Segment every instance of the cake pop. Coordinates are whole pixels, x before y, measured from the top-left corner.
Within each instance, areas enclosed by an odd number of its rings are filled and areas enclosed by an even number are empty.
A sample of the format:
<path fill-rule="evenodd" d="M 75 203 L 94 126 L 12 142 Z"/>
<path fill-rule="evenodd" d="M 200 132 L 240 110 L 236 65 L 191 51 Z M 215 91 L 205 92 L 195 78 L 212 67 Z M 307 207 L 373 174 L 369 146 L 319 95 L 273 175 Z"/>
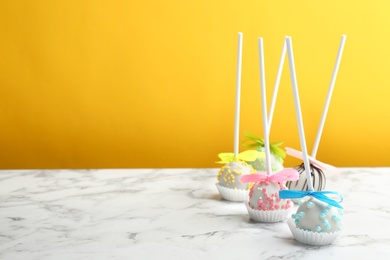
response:
<path fill-rule="evenodd" d="M 219 163 L 225 164 L 218 173 L 216 186 L 222 198 L 231 201 L 243 201 L 248 194 L 249 190 L 251 184 L 244 184 L 240 183 L 239 175 L 248 174 L 255 172 L 252 166 L 248 165 L 245 161 L 254 161 L 262 154 L 256 151 L 246 151 L 242 153 L 239 153 L 239 132 L 240 110 L 241 77 L 242 55 L 242 43 L 243 35 L 240 31 L 238 34 L 238 47 L 237 66 L 236 89 L 235 123 L 234 126 L 234 153 L 222 153 L 218 155 L 221 160 Z"/>
<path fill-rule="evenodd" d="M 251 189 L 249 194 L 248 201 L 245 202 L 249 215 L 253 220 L 261 222 L 276 222 L 284 220 L 286 218 L 290 211 L 292 204 L 291 200 L 286 200 L 279 198 L 278 191 L 286 189 L 285 182 L 288 180 L 296 180 L 298 177 L 298 172 L 294 169 L 284 169 L 272 175 L 269 140 L 269 128 L 267 114 L 266 88 L 265 83 L 264 63 L 263 44 L 263 39 L 259 37 L 260 69 L 260 74 L 262 105 L 262 113 L 264 136 L 264 142 L 266 170 L 266 174 L 259 173 L 254 175 L 243 175 L 241 178 L 241 182 L 256 182 Z"/>
<path fill-rule="evenodd" d="M 303 243 L 313 245 L 324 245 L 331 244 L 338 235 L 341 228 L 341 215 L 343 214 L 341 205 L 339 203 L 343 200 L 342 196 L 338 192 L 328 191 L 313 191 L 313 183 L 311 179 L 311 173 L 309 157 L 307 153 L 306 143 L 302 118 L 297 82 L 296 78 L 294 60 L 291 37 L 286 37 L 286 41 L 288 53 L 291 79 L 292 83 L 294 98 L 294 102 L 298 126 L 299 137 L 302 150 L 301 156 L 303 160 L 305 168 L 305 176 L 307 180 L 308 191 L 288 190 L 281 190 L 279 193 L 280 198 L 287 199 L 296 199 L 308 197 L 306 201 L 302 200 L 300 205 L 297 211 L 288 222 L 289 227 L 295 239 Z M 340 200 L 336 201 L 328 197 L 327 194 L 333 194 L 338 196 Z M 343 35 L 342 42 L 345 38 Z M 313 157 L 312 160 L 316 161 Z"/>
<path fill-rule="evenodd" d="M 299 206 L 296 213 L 292 214 L 292 218 L 287 221 L 289 227 L 295 239 L 305 244 L 314 245 L 327 245 L 332 243 L 338 236 L 342 229 L 342 223 L 343 209 L 339 203 L 343 200 L 340 193 L 329 191 L 305 191 L 283 190 L 279 192 L 280 198 L 289 198 L 291 199 L 308 198 L 299 200 Z M 335 195 L 339 197 L 339 201 L 336 201 L 328 197 L 327 194 Z"/>
<path fill-rule="evenodd" d="M 247 190 L 251 187 L 246 183 L 241 183 L 239 179 L 241 175 L 246 174 L 251 174 L 255 173 L 255 170 L 249 165 L 244 161 L 235 161 L 227 164 L 222 167 L 218 173 L 217 180 L 218 178 L 218 183 L 220 186 L 236 190 L 236 189 Z"/>
<path fill-rule="evenodd" d="M 343 214 L 343 209 L 331 205 L 314 198 L 315 197 L 311 197 L 307 200 L 301 200 L 296 214 L 293 214 L 292 217 L 297 228 L 302 229 L 307 231 L 320 232 L 335 232 L 340 231 L 342 227 L 341 222 L 341 218 Z"/>
<path fill-rule="evenodd" d="M 222 197 L 227 200 L 234 201 L 243 201 L 248 194 L 248 190 L 251 188 L 252 184 L 250 183 L 241 183 L 240 178 L 243 175 L 248 174 L 252 174 L 256 173 L 252 166 L 245 161 L 252 161 L 260 157 L 264 156 L 264 154 L 254 150 L 249 150 L 241 153 L 236 156 L 232 153 L 223 153 L 219 154 L 221 161 L 217 162 L 218 163 L 226 164 L 219 170 L 217 178 L 218 182 L 216 185 Z"/>
<path fill-rule="evenodd" d="M 271 155 L 270 153 L 271 159 L 271 166 L 273 172 L 277 172 L 283 169 L 284 158 L 286 154 L 284 150 L 279 147 L 284 143 L 282 142 L 278 142 L 274 143 L 270 144 Z M 265 152 L 264 145 L 264 140 L 253 134 L 246 132 L 244 133 L 247 138 L 243 143 L 243 146 L 247 148 L 256 148 L 260 152 Z M 257 158 L 256 160 L 248 163 L 257 171 L 266 172 L 266 164 L 264 158 Z"/>
<path fill-rule="evenodd" d="M 249 195 L 245 203 L 246 206 L 251 219 L 261 222 L 278 222 L 286 219 L 292 208 L 293 204 L 290 199 L 281 199 L 278 193 L 282 190 L 286 190 L 285 182 L 288 180 L 293 180 L 298 179 L 298 172 L 294 169 L 283 169 L 277 173 L 269 175 L 260 173 L 249 175 L 243 175 L 241 178 L 241 182 L 255 182 L 255 183 L 250 190 Z"/>
<path fill-rule="evenodd" d="M 313 185 L 313 189 L 317 191 L 320 191 L 324 189 L 326 184 L 326 179 L 325 174 L 321 168 L 317 167 L 312 164 L 310 164 L 311 180 L 312 178 Z M 300 177 L 297 181 L 288 181 L 286 185 L 288 189 L 293 190 L 308 190 L 308 186 L 307 181 L 305 174 L 305 167 L 303 162 L 301 165 L 295 167 L 296 171 L 297 170 Z"/>

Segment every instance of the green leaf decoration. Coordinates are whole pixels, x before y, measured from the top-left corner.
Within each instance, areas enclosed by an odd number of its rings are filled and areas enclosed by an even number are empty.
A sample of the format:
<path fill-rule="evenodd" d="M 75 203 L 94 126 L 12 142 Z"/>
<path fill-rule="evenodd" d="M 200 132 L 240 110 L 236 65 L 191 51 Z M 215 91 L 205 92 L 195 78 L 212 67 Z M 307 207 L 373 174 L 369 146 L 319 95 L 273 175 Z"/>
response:
<path fill-rule="evenodd" d="M 261 138 L 253 134 L 248 132 L 244 132 L 244 134 L 247 138 L 242 143 L 243 146 L 247 148 L 252 148 L 257 147 L 255 148 L 264 147 L 264 139 Z M 284 143 L 282 142 L 273 142 L 275 143 L 270 143 L 270 149 L 273 154 L 282 158 L 285 158 L 286 154 L 286 152 L 280 146 Z"/>

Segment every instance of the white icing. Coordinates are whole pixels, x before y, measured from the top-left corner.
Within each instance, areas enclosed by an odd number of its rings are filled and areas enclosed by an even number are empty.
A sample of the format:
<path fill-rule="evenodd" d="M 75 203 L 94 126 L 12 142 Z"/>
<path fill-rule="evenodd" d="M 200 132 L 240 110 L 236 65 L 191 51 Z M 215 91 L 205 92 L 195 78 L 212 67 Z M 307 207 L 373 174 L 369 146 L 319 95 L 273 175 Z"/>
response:
<path fill-rule="evenodd" d="M 283 160 L 282 158 L 271 153 L 270 160 L 271 158 L 271 167 L 273 172 L 277 172 L 283 169 Z M 256 170 L 262 172 L 266 172 L 266 165 L 265 158 L 259 158 L 254 161 L 250 162 L 247 163 L 250 165 Z M 260 147 L 257 151 L 264 152 L 264 147 Z"/>
<path fill-rule="evenodd" d="M 335 232 L 341 230 L 342 224 L 341 220 L 342 214 L 342 209 L 337 208 L 329 205 L 312 197 L 307 200 L 302 202 L 298 208 L 296 214 L 293 214 L 293 219 L 295 219 L 296 226 L 301 229 L 316 232 Z"/>
<path fill-rule="evenodd" d="M 289 200 L 279 198 L 279 191 L 286 188 L 283 184 L 276 182 L 261 181 L 253 185 L 250 191 L 249 196 L 249 206 L 254 209 L 259 210 L 271 210 L 286 209 L 292 206 L 292 202 Z"/>
<path fill-rule="evenodd" d="M 234 189 L 244 189 L 244 190 L 249 188 L 249 184 L 247 183 L 242 183 L 240 182 L 240 178 L 242 175 L 251 174 L 255 172 L 252 166 L 251 166 L 244 162 L 238 161 L 234 162 L 231 162 L 223 166 L 220 170 L 218 174 L 218 177 L 219 185 L 229 188 Z"/>

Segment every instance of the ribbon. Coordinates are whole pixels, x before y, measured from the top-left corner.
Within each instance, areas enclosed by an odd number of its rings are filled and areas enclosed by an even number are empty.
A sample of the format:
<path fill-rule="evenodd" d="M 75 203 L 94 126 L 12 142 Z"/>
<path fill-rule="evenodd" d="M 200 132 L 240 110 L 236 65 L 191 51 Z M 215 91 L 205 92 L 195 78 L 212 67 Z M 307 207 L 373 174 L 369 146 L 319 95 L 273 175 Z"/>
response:
<path fill-rule="evenodd" d="M 222 160 L 215 163 L 217 163 L 224 164 L 235 161 L 241 161 L 239 160 L 246 161 L 254 161 L 258 158 L 264 158 L 265 156 L 266 155 L 262 152 L 261 152 L 254 150 L 249 150 L 242 152 L 235 156 L 234 153 L 222 153 L 218 154 L 218 157 Z"/>
<path fill-rule="evenodd" d="M 312 157 L 308 155 L 308 159 L 310 163 L 325 171 L 330 172 L 337 173 L 340 171 L 335 167 L 333 166 L 319 161 Z M 303 157 L 302 152 L 296 150 L 291 148 L 285 147 L 287 154 L 296 158 L 303 160 Z"/>
<path fill-rule="evenodd" d="M 262 174 L 253 174 L 245 175 L 241 176 L 240 181 L 243 183 L 254 182 L 265 181 L 276 182 L 295 181 L 299 179 L 299 175 L 297 170 L 289 168 L 290 169 L 284 169 L 272 175 Z"/>
<path fill-rule="evenodd" d="M 257 147 L 255 148 L 263 147 L 265 146 L 264 141 L 265 140 L 255 135 L 248 132 L 245 132 L 244 134 L 248 139 L 243 141 L 242 143 L 244 147 L 249 148 L 250 148 Z M 270 144 L 270 149 L 272 153 L 282 158 L 285 158 L 286 154 L 286 153 L 283 149 L 278 146 L 280 146 L 284 143 L 282 142 L 275 142 Z M 253 142 L 248 144 L 248 142 L 251 142 L 251 141 Z"/>
<path fill-rule="evenodd" d="M 338 203 L 340 203 L 344 200 L 343 199 L 342 195 L 338 192 L 328 191 L 308 191 L 288 190 L 283 190 L 279 191 L 279 197 L 282 199 L 295 199 L 302 198 L 306 196 L 311 196 L 330 205 L 338 208 L 342 208 L 342 206 Z M 333 194 L 338 196 L 340 201 L 336 201 L 325 195 L 328 194 Z"/>

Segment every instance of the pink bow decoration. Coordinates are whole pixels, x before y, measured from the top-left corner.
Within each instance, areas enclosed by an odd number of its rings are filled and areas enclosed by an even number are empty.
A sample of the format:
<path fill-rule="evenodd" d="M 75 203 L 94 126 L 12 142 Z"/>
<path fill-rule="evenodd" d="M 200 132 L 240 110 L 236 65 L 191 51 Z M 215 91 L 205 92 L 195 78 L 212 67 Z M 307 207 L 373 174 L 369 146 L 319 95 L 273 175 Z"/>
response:
<path fill-rule="evenodd" d="M 308 155 L 308 159 L 310 163 L 325 171 L 334 173 L 338 173 L 340 171 L 335 167 L 333 166 L 319 161 L 312 157 Z M 299 151 L 291 148 L 286 147 L 286 153 L 291 156 L 299 159 L 303 160 L 303 157 L 302 152 Z"/>
<path fill-rule="evenodd" d="M 297 170 L 290 168 L 286 169 L 284 169 L 272 175 L 262 174 L 250 174 L 241 176 L 240 181 L 243 183 L 254 182 L 265 181 L 274 182 L 278 182 L 295 181 L 299 179 L 299 175 Z"/>

